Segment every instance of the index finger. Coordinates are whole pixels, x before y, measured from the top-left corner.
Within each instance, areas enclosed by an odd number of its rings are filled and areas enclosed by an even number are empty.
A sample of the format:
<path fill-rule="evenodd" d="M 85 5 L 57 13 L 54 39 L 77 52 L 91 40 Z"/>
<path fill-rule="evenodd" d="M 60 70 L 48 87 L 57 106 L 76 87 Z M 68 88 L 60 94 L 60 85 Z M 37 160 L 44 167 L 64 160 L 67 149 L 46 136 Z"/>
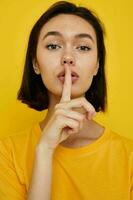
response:
<path fill-rule="evenodd" d="M 62 94 L 60 102 L 70 101 L 71 99 L 71 87 L 72 83 L 71 76 L 71 71 L 69 67 L 70 66 L 64 66 L 65 68 L 65 77 L 63 78 L 65 78 L 63 86 Z"/>

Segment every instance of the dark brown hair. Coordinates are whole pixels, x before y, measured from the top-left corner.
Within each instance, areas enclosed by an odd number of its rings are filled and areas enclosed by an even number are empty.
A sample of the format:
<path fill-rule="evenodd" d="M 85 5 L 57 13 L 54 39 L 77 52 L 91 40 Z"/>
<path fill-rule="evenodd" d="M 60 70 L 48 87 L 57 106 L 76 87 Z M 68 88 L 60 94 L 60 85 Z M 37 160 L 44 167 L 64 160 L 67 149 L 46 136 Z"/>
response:
<path fill-rule="evenodd" d="M 17 99 L 28 105 L 29 107 L 39 111 L 41 111 L 48 108 L 49 102 L 47 90 L 42 80 L 41 75 L 37 75 L 34 71 L 32 63 L 33 59 L 36 58 L 36 54 L 37 44 L 40 32 L 44 24 L 50 20 L 51 18 L 60 14 L 71 14 L 76 15 L 84 19 L 91 24 L 94 29 L 96 34 L 99 65 L 99 69 L 96 76 L 94 76 L 91 86 L 85 94 L 86 99 L 93 105 L 97 112 L 101 111 L 105 112 L 106 107 L 107 103 L 107 91 L 106 86 L 105 71 L 104 67 L 105 63 L 105 56 L 106 50 L 105 52 L 104 37 L 105 32 L 103 26 L 100 20 L 95 14 L 94 12 L 84 7 L 79 7 L 72 3 L 65 1 L 60 1 L 55 3 L 45 12 L 42 15 L 35 24 L 32 29 L 29 38 L 28 46 L 26 54 L 26 58 L 24 67 L 24 71 L 20 88 L 17 95 Z"/>

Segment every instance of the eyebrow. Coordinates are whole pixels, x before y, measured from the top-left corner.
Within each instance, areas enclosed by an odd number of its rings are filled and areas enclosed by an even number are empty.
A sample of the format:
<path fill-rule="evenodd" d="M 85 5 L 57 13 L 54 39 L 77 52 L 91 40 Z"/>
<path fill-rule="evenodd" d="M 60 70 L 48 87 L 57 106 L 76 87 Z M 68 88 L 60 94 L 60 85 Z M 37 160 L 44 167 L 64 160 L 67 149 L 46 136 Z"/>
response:
<path fill-rule="evenodd" d="M 74 36 L 76 39 L 81 38 L 88 38 L 93 41 L 91 42 L 94 42 L 94 40 L 90 34 L 86 33 L 79 33 L 81 34 L 77 34 Z M 45 36 L 44 34 L 43 41 L 46 37 L 51 36 L 57 36 L 62 37 L 63 36 L 60 32 L 54 31 L 49 31 L 51 32 L 47 32 Z"/>

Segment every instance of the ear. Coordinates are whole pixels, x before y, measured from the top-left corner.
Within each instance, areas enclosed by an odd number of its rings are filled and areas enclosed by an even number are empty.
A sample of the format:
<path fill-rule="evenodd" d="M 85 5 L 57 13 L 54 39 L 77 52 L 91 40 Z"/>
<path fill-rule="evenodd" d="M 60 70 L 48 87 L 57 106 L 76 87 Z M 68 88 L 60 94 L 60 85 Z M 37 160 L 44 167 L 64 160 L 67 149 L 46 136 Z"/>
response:
<path fill-rule="evenodd" d="M 35 58 L 34 60 L 33 58 L 32 62 L 34 71 L 37 75 L 41 73 L 40 72 L 39 66 Z"/>
<path fill-rule="evenodd" d="M 96 67 L 94 71 L 94 74 L 92 75 L 96 76 L 99 68 L 99 62 L 98 60 Z"/>

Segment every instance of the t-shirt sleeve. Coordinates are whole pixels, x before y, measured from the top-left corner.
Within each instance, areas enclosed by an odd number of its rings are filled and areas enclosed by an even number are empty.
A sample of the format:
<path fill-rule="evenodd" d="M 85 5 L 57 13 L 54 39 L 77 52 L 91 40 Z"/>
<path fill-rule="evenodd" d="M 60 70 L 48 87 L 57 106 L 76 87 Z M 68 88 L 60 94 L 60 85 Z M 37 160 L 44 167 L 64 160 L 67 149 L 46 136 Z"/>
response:
<path fill-rule="evenodd" d="M 133 200 L 133 182 L 132 185 L 130 192 L 130 200 Z"/>
<path fill-rule="evenodd" d="M 131 178 L 131 182 L 130 193 L 130 200 L 133 200 L 133 175 Z"/>
<path fill-rule="evenodd" d="M 133 153 L 132 151 L 130 158 L 130 166 L 131 172 L 131 176 L 130 181 L 131 179 L 130 190 L 130 200 L 133 200 Z"/>
<path fill-rule="evenodd" d="M 9 145 L 8 139 L 0 139 L 0 200 L 26 200 L 26 191 L 25 186 L 21 181 L 17 172 L 20 169 L 16 169 L 16 166 L 14 165 L 14 161 L 12 149 L 10 143 Z"/>

